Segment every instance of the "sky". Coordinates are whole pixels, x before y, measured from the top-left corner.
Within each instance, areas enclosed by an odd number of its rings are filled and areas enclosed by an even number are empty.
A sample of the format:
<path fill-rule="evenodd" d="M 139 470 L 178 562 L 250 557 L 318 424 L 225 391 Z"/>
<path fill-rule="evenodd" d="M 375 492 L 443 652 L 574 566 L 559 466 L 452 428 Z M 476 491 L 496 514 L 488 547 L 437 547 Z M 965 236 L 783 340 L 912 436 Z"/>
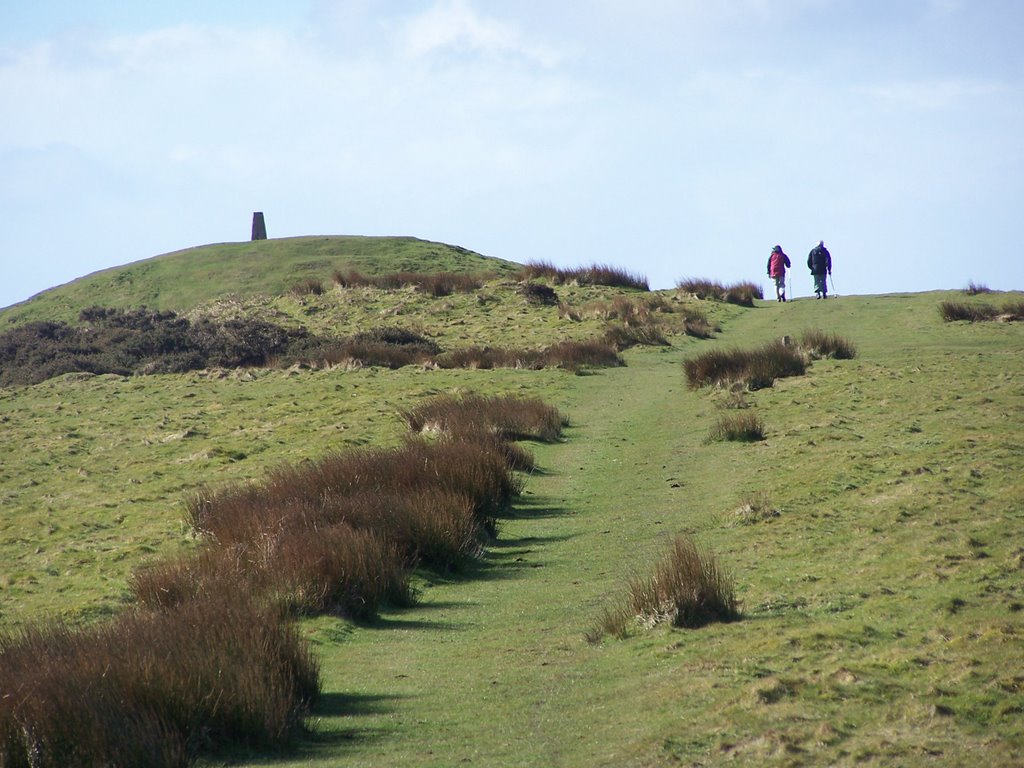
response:
<path fill-rule="evenodd" d="M 972 282 L 996 290 L 1024 289 L 1024 1 L 1006 0 L 228 0 L 2 0 L 0 15 L 0 308 L 89 273 L 195 245 L 248 240 L 254 211 L 264 211 L 270 238 L 306 235 L 405 235 L 444 242 L 520 263 L 542 261 L 565 267 L 608 263 L 647 277 L 653 288 L 669 288 L 686 278 L 757 282 L 773 297 L 765 267 L 771 247 L 779 243 L 793 260 L 793 293 L 812 293 L 806 253 L 821 239 L 833 254 L 833 289 L 839 296 L 963 288 Z"/>

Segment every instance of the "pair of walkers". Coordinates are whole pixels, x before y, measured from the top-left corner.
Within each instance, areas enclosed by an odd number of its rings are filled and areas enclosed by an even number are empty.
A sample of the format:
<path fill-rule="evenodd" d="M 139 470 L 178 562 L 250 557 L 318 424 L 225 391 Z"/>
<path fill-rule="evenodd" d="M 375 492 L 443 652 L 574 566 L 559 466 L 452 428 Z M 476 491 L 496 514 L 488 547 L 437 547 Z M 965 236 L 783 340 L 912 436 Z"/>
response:
<path fill-rule="evenodd" d="M 808 256 L 807 265 L 814 279 L 814 288 L 817 299 L 827 298 L 827 276 L 831 274 L 831 257 L 823 242 L 819 241 L 818 245 L 811 250 Z M 776 245 L 772 250 L 767 264 L 768 274 L 775 281 L 777 301 L 787 302 L 785 291 L 786 283 L 786 270 L 791 267 L 791 262 L 780 246 Z"/>

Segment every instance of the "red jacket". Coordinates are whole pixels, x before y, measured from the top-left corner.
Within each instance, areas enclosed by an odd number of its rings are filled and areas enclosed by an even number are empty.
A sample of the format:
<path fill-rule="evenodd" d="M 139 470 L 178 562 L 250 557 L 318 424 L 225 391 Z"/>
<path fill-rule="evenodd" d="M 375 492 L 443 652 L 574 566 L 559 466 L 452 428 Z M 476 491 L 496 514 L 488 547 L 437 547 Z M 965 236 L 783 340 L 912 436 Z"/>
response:
<path fill-rule="evenodd" d="M 768 263 L 768 273 L 770 277 L 777 277 L 784 276 L 787 268 L 791 266 L 791 262 L 786 254 L 781 251 L 773 251 L 770 256 Z"/>

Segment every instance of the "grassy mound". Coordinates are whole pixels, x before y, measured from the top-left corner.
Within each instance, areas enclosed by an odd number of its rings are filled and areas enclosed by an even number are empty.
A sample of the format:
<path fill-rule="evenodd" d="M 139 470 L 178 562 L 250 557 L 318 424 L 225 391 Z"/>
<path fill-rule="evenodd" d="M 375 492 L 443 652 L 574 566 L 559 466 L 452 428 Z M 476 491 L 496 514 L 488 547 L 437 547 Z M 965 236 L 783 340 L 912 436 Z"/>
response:
<path fill-rule="evenodd" d="M 326 236 L 289 238 L 209 245 L 177 251 L 95 273 L 41 293 L 27 301 L 0 311 L 0 327 L 36 320 L 73 322 L 84 308 L 96 305 L 115 308 L 145 308 L 183 312 L 222 296 L 279 295 L 301 285 L 329 284 L 334 274 L 355 271 L 369 276 L 390 273 L 512 274 L 519 268 L 517 264 L 481 255 L 463 248 L 409 237 Z"/>

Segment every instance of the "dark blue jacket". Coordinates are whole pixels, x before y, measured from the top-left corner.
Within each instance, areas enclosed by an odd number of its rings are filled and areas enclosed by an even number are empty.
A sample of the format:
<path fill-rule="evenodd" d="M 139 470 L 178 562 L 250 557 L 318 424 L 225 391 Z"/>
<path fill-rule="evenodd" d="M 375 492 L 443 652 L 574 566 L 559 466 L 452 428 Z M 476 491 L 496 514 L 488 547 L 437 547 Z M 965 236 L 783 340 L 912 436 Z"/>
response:
<path fill-rule="evenodd" d="M 830 274 L 832 266 L 830 253 L 824 245 L 820 244 L 810 251 L 807 262 L 807 265 L 811 273 L 818 275 L 828 273 Z"/>

